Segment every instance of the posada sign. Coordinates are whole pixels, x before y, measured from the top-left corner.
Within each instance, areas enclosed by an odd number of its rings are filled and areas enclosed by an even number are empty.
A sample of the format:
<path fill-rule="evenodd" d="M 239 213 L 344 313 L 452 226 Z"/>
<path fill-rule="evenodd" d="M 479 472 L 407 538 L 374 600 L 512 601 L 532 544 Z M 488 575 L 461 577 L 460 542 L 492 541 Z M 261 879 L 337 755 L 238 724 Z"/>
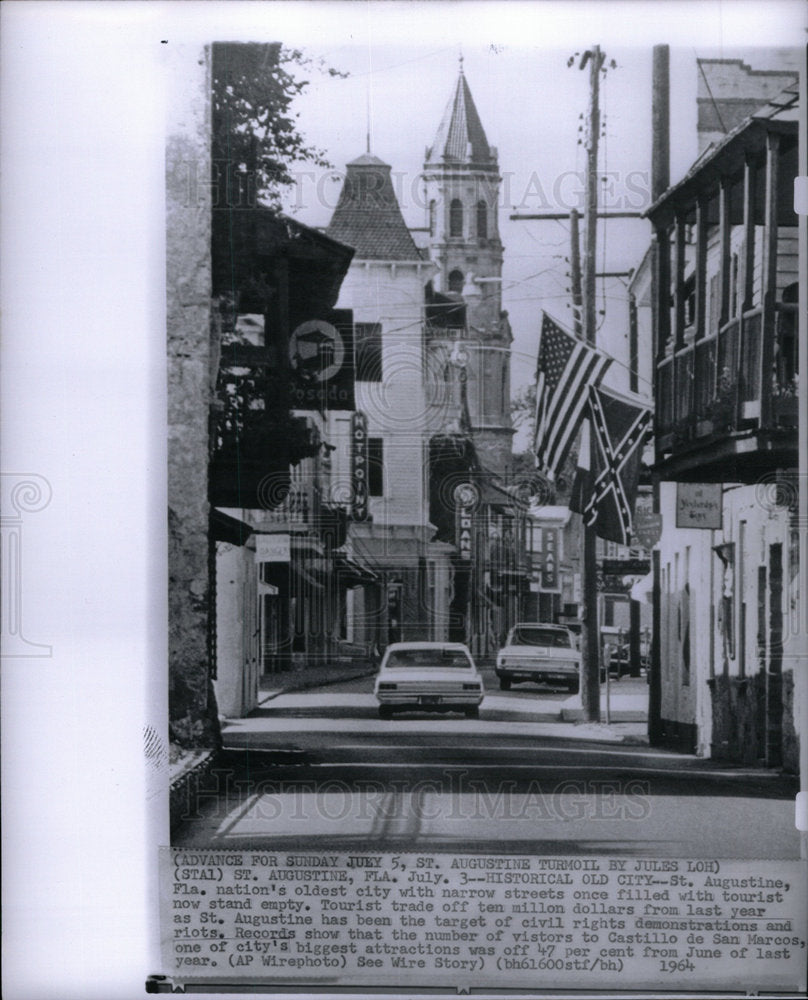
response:
<path fill-rule="evenodd" d="M 299 324 L 293 331 L 289 339 L 289 358 L 291 377 L 290 390 L 293 409 L 324 411 L 325 410 L 354 410 L 353 310 L 334 310 L 324 319 L 311 319 Z"/>

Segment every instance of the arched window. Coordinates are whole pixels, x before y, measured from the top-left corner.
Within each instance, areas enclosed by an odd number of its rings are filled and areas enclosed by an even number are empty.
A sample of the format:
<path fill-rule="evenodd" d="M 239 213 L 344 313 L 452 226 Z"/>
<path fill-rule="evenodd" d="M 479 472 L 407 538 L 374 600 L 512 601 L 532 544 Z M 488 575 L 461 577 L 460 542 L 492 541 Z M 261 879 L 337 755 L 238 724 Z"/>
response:
<path fill-rule="evenodd" d="M 479 200 L 476 207 L 477 231 L 477 235 L 478 239 L 487 239 L 488 234 L 487 227 L 487 205 L 485 201 Z"/>
<path fill-rule="evenodd" d="M 460 199 L 453 199 L 450 204 L 449 222 L 450 224 L 450 237 L 463 237 L 463 205 Z"/>
<path fill-rule="evenodd" d="M 450 272 L 448 280 L 448 288 L 450 292 L 462 292 L 465 281 L 463 272 L 458 269 L 456 269 Z"/>
<path fill-rule="evenodd" d="M 428 216 L 429 233 L 431 237 L 435 237 L 436 215 L 436 202 L 433 198 L 429 203 Z"/>

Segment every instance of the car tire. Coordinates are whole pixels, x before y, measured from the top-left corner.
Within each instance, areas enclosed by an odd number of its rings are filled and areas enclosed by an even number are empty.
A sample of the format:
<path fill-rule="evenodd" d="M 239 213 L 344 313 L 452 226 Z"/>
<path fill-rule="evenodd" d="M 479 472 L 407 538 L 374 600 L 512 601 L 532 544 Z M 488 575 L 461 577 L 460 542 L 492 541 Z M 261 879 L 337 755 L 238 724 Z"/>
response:
<path fill-rule="evenodd" d="M 500 690 L 507 691 L 511 689 L 511 679 L 507 677 L 502 677 L 499 681 Z"/>
<path fill-rule="evenodd" d="M 378 712 L 380 718 L 387 720 L 392 718 L 392 709 L 390 706 L 380 705 Z"/>
<path fill-rule="evenodd" d="M 464 710 L 466 718 L 470 718 L 474 719 L 479 718 L 479 706 L 467 706 Z"/>

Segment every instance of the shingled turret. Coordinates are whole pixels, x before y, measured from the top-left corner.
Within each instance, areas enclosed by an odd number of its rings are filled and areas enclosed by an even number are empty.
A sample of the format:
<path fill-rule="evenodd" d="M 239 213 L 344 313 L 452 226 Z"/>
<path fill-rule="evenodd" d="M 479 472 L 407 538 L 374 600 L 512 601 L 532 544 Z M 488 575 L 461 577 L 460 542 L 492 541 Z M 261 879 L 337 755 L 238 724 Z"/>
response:
<path fill-rule="evenodd" d="M 347 164 L 346 174 L 339 200 L 326 232 L 328 236 L 355 249 L 356 259 L 393 261 L 402 260 L 421 260 L 421 255 L 404 221 L 391 179 L 391 166 L 372 154 L 366 153 Z"/>

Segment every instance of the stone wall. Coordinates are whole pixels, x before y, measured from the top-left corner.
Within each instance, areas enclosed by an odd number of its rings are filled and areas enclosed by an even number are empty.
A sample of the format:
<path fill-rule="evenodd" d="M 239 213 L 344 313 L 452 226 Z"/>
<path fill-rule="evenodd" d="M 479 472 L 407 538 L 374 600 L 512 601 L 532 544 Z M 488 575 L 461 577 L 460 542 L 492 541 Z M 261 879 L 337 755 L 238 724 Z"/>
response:
<path fill-rule="evenodd" d="M 166 271 L 168 422 L 169 622 L 169 710 L 171 739 L 186 746 L 213 746 L 219 741 L 218 719 L 210 676 L 212 627 L 209 533 L 208 475 L 211 348 L 210 183 L 210 91 L 207 58 L 202 51 L 175 54 L 170 85 L 169 127 L 166 150 Z"/>

